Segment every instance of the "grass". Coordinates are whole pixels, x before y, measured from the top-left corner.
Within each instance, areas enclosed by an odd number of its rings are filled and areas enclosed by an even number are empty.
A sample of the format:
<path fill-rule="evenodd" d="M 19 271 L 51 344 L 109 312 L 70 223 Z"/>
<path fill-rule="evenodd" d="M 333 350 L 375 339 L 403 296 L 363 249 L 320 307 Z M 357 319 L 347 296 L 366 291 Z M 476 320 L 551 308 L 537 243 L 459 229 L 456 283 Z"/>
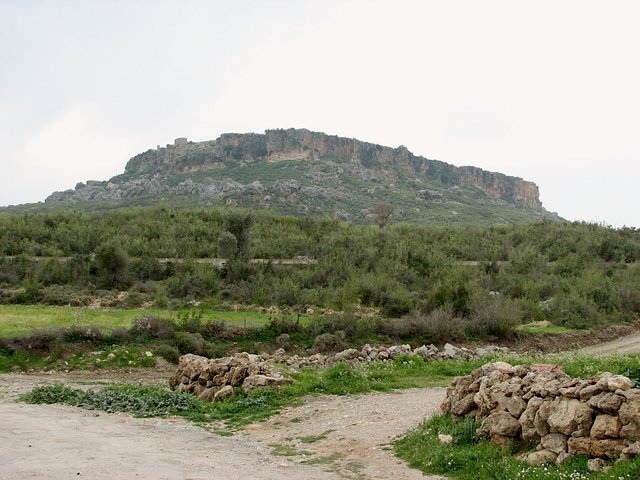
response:
<path fill-rule="evenodd" d="M 612 465 L 611 470 L 605 473 L 588 471 L 586 458 L 575 458 L 560 467 L 554 465 L 532 466 L 514 459 L 512 450 L 504 450 L 500 447 L 487 441 L 479 441 L 475 438 L 469 437 L 468 430 L 464 425 L 452 423 L 451 417 L 438 414 L 401 439 L 395 442 L 396 455 L 407 461 L 409 465 L 427 474 L 443 474 L 455 480 L 580 480 L 627 480 L 640 478 L 640 457 L 631 462 L 622 462 Z M 439 443 L 438 434 L 448 434 L 453 436 L 454 440 L 450 445 Z"/>
<path fill-rule="evenodd" d="M 297 437 L 298 440 L 302 443 L 304 443 L 309 444 L 318 442 L 318 441 L 326 439 L 329 433 L 331 433 L 336 430 L 328 430 L 318 435 L 313 435 Z"/>
<path fill-rule="evenodd" d="M 548 324 L 550 325 L 540 325 L 536 323 L 522 325 L 517 328 L 517 331 L 527 334 L 539 335 L 540 334 L 549 334 L 553 335 L 558 334 L 575 333 L 584 332 L 584 330 L 580 330 L 558 325 Z"/>
<path fill-rule="evenodd" d="M 145 315 L 172 318 L 176 314 L 167 310 L 151 309 L 134 309 L 124 310 L 94 309 L 71 307 L 24 305 L 0 305 L 0 337 L 13 338 L 30 334 L 33 330 L 42 329 L 62 328 L 74 326 L 92 326 L 106 332 L 118 328 L 129 328 L 133 320 Z M 202 314 L 203 321 L 223 321 L 231 325 L 246 327 L 262 326 L 269 322 L 270 315 L 256 312 L 236 311 L 202 310 L 198 309 Z"/>

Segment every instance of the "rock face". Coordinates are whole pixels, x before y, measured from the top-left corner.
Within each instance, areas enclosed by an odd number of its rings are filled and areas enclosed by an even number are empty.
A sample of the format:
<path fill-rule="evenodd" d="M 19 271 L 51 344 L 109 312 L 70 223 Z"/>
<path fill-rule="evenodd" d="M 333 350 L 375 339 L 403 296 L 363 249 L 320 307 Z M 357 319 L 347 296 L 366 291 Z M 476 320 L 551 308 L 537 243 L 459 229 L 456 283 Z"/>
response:
<path fill-rule="evenodd" d="M 483 419 L 477 433 L 505 446 L 516 440 L 539 441 L 538 451 L 521 458 L 533 464 L 555 462 L 559 463 L 574 455 L 584 455 L 604 459 L 630 459 L 640 454 L 639 430 L 640 422 L 640 390 L 631 388 L 632 384 L 627 377 L 605 373 L 594 379 L 571 379 L 556 365 L 511 366 L 502 362 L 485 365 L 467 376 L 457 378 L 448 389 L 441 409 L 455 417 L 472 416 Z"/>
<path fill-rule="evenodd" d="M 242 204 L 246 206 L 270 207 L 284 201 L 299 204 L 302 210 L 312 210 L 313 199 L 331 200 L 334 208 L 333 215 L 342 214 L 350 218 L 365 220 L 370 213 L 359 211 L 344 211 L 343 195 L 362 195 L 373 205 L 395 191 L 404 198 L 411 192 L 415 201 L 409 205 L 396 204 L 401 209 L 428 210 L 436 204 L 456 210 L 465 202 L 493 203 L 532 211 L 542 218 L 559 218 L 542 208 L 536 184 L 518 178 L 469 166 L 460 167 L 415 155 L 403 146 L 393 148 L 303 129 L 268 130 L 263 134 L 223 134 L 217 140 L 190 143 L 184 139 L 174 144 L 144 152 L 130 159 L 123 174 L 106 181 L 91 181 L 77 184 L 74 189 L 54 193 L 47 198 L 47 202 L 75 203 L 89 201 L 116 201 L 134 197 L 153 197 L 190 196 L 198 198 L 205 204 Z M 258 165 L 268 174 L 269 179 L 253 173 Z M 354 179 L 362 185 L 354 189 Z"/>

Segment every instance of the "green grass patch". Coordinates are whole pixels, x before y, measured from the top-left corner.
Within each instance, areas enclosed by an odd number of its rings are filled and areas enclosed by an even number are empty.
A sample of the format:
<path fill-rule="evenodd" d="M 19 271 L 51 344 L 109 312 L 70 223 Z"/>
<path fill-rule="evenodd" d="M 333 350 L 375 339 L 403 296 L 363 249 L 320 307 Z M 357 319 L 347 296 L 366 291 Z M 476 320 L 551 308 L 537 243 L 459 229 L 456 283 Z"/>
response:
<path fill-rule="evenodd" d="M 516 330 L 521 333 L 534 335 L 549 334 L 554 335 L 558 334 L 575 333 L 584 332 L 584 330 L 580 330 L 566 327 L 565 326 L 549 324 L 547 325 L 540 325 L 541 322 L 534 322 L 536 323 L 518 326 Z"/>
<path fill-rule="evenodd" d="M 513 458 L 514 451 L 504 449 L 487 441 L 480 441 L 470 434 L 470 430 L 463 422 L 456 424 L 446 414 L 433 417 L 401 439 L 395 442 L 395 453 L 401 458 L 407 461 L 409 465 L 427 474 L 441 474 L 453 479 L 460 480 L 599 480 L 640 479 L 640 458 L 633 461 L 614 464 L 607 473 L 589 472 L 586 458 L 576 458 L 559 467 L 554 465 L 532 466 Z M 451 444 L 441 444 L 438 439 L 438 434 L 452 435 L 454 440 Z"/>
<path fill-rule="evenodd" d="M 117 328 L 130 328 L 134 319 L 144 316 L 168 318 L 175 319 L 176 313 L 171 311 L 158 309 L 131 309 L 127 310 L 93 309 L 73 307 L 29 305 L 0 305 L 0 337 L 13 338 L 28 335 L 34 330 L 39 330 L 71 327 L 76 326 L 92 326 L 106 333 Z M 229 325 L 244 327 L 257 327 L 265 325 L 269 322 L 271 315 L 256 312 L 244 311 L 227 311 L 204 309 L 193 309 L 194 312 L 202 313 L 202 322 L 224 322 Z"/>
<path fill-rule="evenodd" d="M 313 455 L 313 452 L 306 451 L 297 449 L 291 446 L 282 444 L 268 444 L 272 449 L 272 454 L 278 456 L 282 456 L 289 457 L 301 455 Z"/>
<path fill-rule="evenodd" d="M 302 464 L 313 465 L 326 465 L 331 464 L 343 458 L 344 458 L 344 454 L 338 453 L 334 453 L 326 456 L 317 457 L 303 461 Z"/>
<path fill-rule="evenodd" d="M 318 442 L 319 441 L 327 438 L 328 434 L 336 430 L 328 430 L 318 435 L 314 435 L 297 437 L 300 442 L 309 444 Z"/>

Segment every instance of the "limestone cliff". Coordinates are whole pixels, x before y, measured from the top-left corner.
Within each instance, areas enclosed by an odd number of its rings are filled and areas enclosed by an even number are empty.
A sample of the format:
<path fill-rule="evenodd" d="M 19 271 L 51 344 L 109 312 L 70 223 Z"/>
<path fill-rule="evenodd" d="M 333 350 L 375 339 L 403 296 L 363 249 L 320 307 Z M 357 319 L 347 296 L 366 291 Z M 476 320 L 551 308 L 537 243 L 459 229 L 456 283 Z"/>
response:
<path fill-rule="evenodd" d="M 487 208 L 518 209 L 514 214 L 495 213 L 493 221 L 513 221 L 523 215 L 528 218 L 558 218 L 542 208 L 538 188 L 534 183 L 518 178 L 469 166 L 461 167 L 415 155 L 403 146 L 394 148 L 303 129 L 278 129 L 259 134 L 224 134 L 215 140 L 191 143 L 182 138 L 165 147 L 149 150 L 134 157 L 127 163 L 124 174 L 107 181 L 80 183 L 75 189 L 52 194 L 46 201 L 74 203 L 88 201 L 117 200 L 136 197 L 158 197 L 191 196 L 199 199 L 207 205 L 236 205 L 254 208 L 277 208 L 287 213 L 316 214 L 329 214 L 350 220 L 371 218 L 370 205 L 383 202 L 399 205 L 402 218 L 411 221 L 448 215 L 454 217 L 473 204 Z"/>

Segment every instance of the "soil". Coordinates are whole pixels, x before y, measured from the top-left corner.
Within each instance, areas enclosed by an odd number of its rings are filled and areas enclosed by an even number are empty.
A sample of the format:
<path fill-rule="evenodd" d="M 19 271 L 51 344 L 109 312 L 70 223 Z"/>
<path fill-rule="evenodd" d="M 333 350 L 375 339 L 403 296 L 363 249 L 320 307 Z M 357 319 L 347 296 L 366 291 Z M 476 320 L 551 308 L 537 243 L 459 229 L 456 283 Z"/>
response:
<path fill-rule="evenodd" d="M 289 408 L 266 422 L 252 425 L 231 437 L 221 436 L 177 418 L 159 419 L 137 419 L 124 414 L 109 414 L 59 405 L 30 405 L 16 402 L 18 396 L 40 385 L 61 383 L 78 388 L 88 388 L 116 381 L 137 384 L 164 384 L 174 368 L 164 363 L 157 368 L 122 371 L 75 371 L 66 373 L 0 374 L 0 470 L 2 480 L 36 478 L 59 479 L 82 477 L 99 480 L 114 479 L 177 479 L 243 478 L 259 480 L 288 478 L 295 479 L 436 479 L 441 477 L 427 477 L 395 458 L 390 448 L 393 439 L 417 425 L 436 410 L 444 395 L 444 389 L 415 389 L 392 393 L 352 396 L 306 398 L 300 406 Z"/>
<path fill-rule="evenodd" d="M 556 334 L 546 334 L 528 335 L 517 338 L 509 342 L 504 343 L 504 345 L 518 352 L 525 353 L 555 353 L 569 350 L 570 349 L 584 349 L 585 353 L 590 351 L 586 347 L 597 347 L 605 343 L 613 342 L 619 340 L 625 343 L 625 338 L 640 335 L 640 320 L 633 323 L 621 325 L 611 325 L 583 332 Z M 623 353 L 640 352 L 640 343 L 630 350 L 625 350 Z M 616 352 L 613 348 L 610 352 Z"/>

